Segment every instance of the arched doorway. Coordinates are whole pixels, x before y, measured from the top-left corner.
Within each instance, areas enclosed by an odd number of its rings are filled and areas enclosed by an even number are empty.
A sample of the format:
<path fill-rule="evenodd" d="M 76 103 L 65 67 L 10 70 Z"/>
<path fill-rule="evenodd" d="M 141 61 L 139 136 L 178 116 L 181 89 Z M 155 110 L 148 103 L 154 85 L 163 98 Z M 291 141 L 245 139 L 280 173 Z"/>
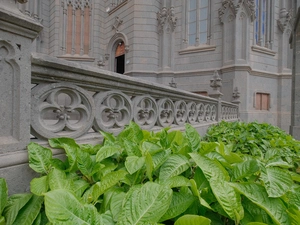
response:
<path fill-rule="evenodd" d="M 124 74 L 125 70 L 125 45 L 123 41 L 119 41 L 117 44 L 115 54 L 115 67 L 114 71 L 117 73 Z"/>

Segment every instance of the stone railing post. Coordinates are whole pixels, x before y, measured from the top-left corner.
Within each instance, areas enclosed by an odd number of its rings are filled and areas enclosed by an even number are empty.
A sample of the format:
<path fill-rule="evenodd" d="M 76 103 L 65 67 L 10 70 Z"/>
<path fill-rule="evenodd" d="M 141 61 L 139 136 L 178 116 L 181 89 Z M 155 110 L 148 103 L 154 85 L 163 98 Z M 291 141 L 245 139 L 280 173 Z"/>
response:
<path fill-rule="evenodd" d="M 0 86 L 0 158 L 5 154 L 25 149 L 30 140 L 30 102 L 31 98 L 30 94 L 31 88 L 31 50 L 32 42 L 41 30 L 42 26 L 31 18 L 19 11 L 18 6 L 18 2 L 22 4 L 26 2 L 25 0 L 0 0 Z"/>
<path fill-rule="evenodd" d="M 220 91 L 220 89 L 222 86 L 222 79 L 221 79 L 219 74 L 217 70 L 215 70 L 212 79 L 210 81 L 210 87 L 214 88 L 213 89 L 212 92 L 209 93 L 209 97 L 211 97 L 217 99 L 218 99 L 217 116 L 217 121 L 221 121 L 222 119 L 222 114 L 221 99 L 223 95 Z"/>

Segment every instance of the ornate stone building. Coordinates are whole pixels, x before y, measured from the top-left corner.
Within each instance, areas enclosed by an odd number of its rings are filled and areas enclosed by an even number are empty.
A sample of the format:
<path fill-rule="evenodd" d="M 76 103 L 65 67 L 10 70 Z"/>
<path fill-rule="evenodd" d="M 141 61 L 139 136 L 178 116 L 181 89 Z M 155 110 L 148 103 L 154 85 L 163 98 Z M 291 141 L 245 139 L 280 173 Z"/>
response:
<path fill-rule="evenodd" d="M 33 51 L 47 54 L 67 60 L 80 62 L 123 74 L 129 76 L 142 78 L 147 80 L 169 85 L 196 93 L 207 95 L 212 95 L 215 91 L 211 86 L 213 75 L 219 79 L 218 88 L 223 95 L 222 100 L 233 101 L 240 95 L 240 116 L 242 120 L 268 122 L 288 130 L 290 125 L 292 51 L 289 46 L 289 38 L 292 30 L 296 0 L 29 0 L 28 3 L 20 5 L 20 10 L 41 22 L 44 28 L 35 42 Z"/>

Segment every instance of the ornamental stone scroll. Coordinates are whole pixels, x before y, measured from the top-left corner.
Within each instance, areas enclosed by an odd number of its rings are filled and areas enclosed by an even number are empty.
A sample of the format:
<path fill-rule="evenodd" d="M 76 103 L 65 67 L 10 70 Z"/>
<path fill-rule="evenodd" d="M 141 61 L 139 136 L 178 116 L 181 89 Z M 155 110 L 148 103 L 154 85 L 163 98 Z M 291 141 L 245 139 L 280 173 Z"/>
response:
<path fill-rule="evenodd" d="M 66 83 L 54 83 L 52 84 L 42 84 L 38 85 L 32 89 L 31 106 L 32 104 L 31 113 L 31 133 L 38 138 L 49 138 L 67 136 L 72 138 L 76 138 L 81 136 L 88 132 L 88 131 L 92 126 L 95 113 L 95 107 L 93 98 L 83 89 L 74 85 Z"/>

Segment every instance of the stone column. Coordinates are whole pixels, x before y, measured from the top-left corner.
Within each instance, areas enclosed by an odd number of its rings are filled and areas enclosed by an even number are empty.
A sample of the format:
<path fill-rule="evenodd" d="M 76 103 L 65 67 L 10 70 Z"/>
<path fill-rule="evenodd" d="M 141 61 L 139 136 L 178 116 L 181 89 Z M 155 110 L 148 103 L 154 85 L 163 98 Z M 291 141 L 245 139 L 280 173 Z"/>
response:
<path fill-rule="evenodd" d="M 300 59 L 300 10 L 299 1 L 297 2 L 298 10 L 296 17 L 295 23 L 292 40 L 293 50 L 293 64 L 292 85 L 292 98 L 291 123 L 290 132 L 294 137 L 296 139 L 300 140 L 300 63 L 299 65 Z"/>
<path fill-rule="evenodd" d="M 27 145 L 30 141 L 30 115 L 31 109 L 30 105 L 31 95 L 31 52 L 32 42 L 41 30 L 42 26 L 32 18 L 22 13 L 18 8 L 18 3 L 25 3 L 25 0 L 0 0 L 0 91 L 0 177 L 4 177 L 7 181 L 11 193 L 22 191 L 29 185 L 29 181 L 24 181 L 26 174 L 26 168 L 21 168 L 16 172 L 16 165 L 24 163 L 28 160 L 27 153 L 25 150 Z M 26 182 L 26 185 L 21 185 Z"/>

